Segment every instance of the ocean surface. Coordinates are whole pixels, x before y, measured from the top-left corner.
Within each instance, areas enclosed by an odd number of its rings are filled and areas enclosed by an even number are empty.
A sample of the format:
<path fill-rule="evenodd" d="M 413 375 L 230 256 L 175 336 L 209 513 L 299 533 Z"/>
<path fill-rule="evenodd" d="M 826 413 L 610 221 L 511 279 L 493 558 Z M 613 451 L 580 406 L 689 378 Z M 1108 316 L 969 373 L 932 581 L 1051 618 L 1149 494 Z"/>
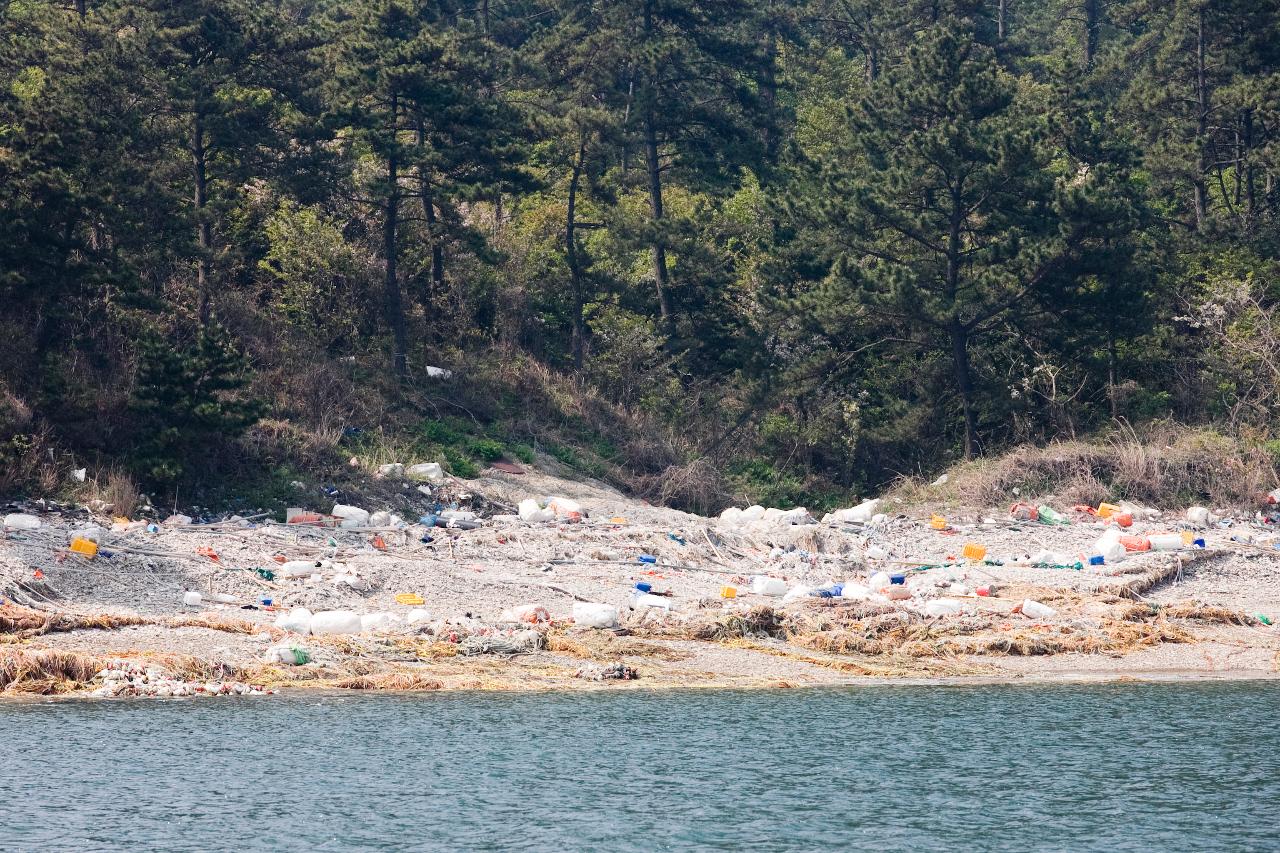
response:
<path fill-rule="evenodd" d="M 337 695 L 179 700 L 0 703 L 0 838 L 5 850 L 753 850 L 960 850 L 1235 851 L 1280 849 L 1280 683 L 1250 682 L 1039 686 L 898 686 L 803 690 L 497 694 Z"/>

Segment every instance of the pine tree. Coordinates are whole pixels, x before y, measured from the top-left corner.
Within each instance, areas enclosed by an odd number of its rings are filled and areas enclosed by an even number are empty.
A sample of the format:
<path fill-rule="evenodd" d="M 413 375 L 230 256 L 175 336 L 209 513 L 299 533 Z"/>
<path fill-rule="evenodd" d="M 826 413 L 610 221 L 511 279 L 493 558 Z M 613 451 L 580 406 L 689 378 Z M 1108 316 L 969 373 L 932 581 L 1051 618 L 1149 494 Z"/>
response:
<path fill-rule="evenodd" d="M 1089 239 L 1127 221 L 1125 209 L 1108 209 L 1086 163 L 1075 173 L 1056 170 L 1044 143 L 1044 120 L 1017 100 L 1014 82 L 1001 72 L 992 51 L 978 44 L 970 29 L 953 21 L 933 29 L 908 54 L 906 63 L 879 78 L 850 114 L 847 133 L 821 160 L 811 182 L 799 191 L 797 211 L 820 226 L 822 237 L 838 246 L 827 284 L 818 297 L 830 308 L 848 302 L 907 330 L 918 341 L 937 339 L 948 356 L 963 415 L 965 456 L 972 457 L 979 446 L 978 391 L 971 360 L 974 342 L 999 330 L 1008 317 L 1070 273 L 1090 248 Z"/>
<path fill-rule="evenodd" d="M 262 403 L 246 396 L 248 364 L 225 329 L 214 321 L 202 325 L 191 347 L 179 349 L 159 334 L 151 334 L 141 341 L 137 380 L 133 396 L 133 408 L 140 417 L 138 460 L 146 475 L 158 481 L 172 482 L 182 475 L 191 458 L 201 456 L 243 433 L 263 415 Z"/>

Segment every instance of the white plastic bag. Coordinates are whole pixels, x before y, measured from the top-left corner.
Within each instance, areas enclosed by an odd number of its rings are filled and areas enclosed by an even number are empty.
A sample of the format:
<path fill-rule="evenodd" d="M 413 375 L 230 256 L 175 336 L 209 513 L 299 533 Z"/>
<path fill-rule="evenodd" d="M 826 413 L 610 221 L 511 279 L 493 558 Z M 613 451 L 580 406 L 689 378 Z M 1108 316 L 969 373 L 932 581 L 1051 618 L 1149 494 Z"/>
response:
<path fill-rule="evenodd" d="M 335 611 L 321 611 L 313 615 L 310 626 L 312 634 L 319 635 L 359 634 L 362 630 L 362 621 L 359 614 L 349 611 L 333 610 Z"/>
<path fill-rule="evenodd" d="M 367 527 L 370 517 L 370 512 L 361 508 L 348 505 L 336 504 L 333 508 L 331 515 L 342 519 L 340 526 L 344 528 Z"/>
<path fill-rule="evenodd" d="M 434 485 L 441 485 L 445 480 L 445 474 L 441 465 L 435 462 L 413 464 L 405 469 L 405 475 L 408 479 L 418 481 L 426 481 Z"/>
<path fill-rule="evenodd" d="M 275 626 L 284 630 L 299 634 L 306 635 L 311 633 L 312 612 L 304 607 L 298 607 L 278 614 L 275 621 Z"/>
<path fill-rule="evenodd" d="M 24 513 L 14 513 L 4 516 L 3 525 L 6 529 L 19 530 L 35 530 L 39 528 L 43 522 L 36 516 Z"/>
<path fill-rule="evenodd" d="M 585 627 L 596 628 L 612 628 L 618 624 L 618 609 L 612 605 L 587 602 L 574 602 L 572 609 L 572 614 L 575 624 Z"/>

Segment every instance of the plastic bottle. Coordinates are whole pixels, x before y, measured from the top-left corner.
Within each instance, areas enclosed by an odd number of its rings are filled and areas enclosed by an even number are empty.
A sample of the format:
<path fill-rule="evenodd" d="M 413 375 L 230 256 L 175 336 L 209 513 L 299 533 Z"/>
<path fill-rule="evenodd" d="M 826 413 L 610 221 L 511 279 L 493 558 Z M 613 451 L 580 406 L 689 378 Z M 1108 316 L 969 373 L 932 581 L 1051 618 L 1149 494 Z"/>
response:
<path fill-rule="evenodd" d="M 585 627 L 596 628 L 610 628 L 616 626 L 618 621 L 618 612 L 616 607 L 607 604 L 584 602 L 574 602 L 572 609 L 572 614 L 575 624 Z"/>
<path fill-rule="evenodd" d="M 631 606 L 633 609 L 641 607 L 649 607 L 667 610 L 672 610 L 672 601 L 666 597 L 653 595 L 649 593 L 643 593 L 638 590 L 634 590 L 631 597 Z M 785 584 L 783 584 L 783 593 L 785 593 Z"/>
<path fill-rule="evenodd" d="M 1181 535 L 1176 533 L 1158 534 L 1149 537 L 1150 547 L 1152 551 L 1170 551 L 1181 550 L 1184 546 L 1183 540 Z"/>
<path fill-rule="evenodd" d="M 779 597 L 785 595 L 787 591 L 787 587 L 786 582 L 778 578 L 757 575 L 752 577 L 751 593 L 756 594 Z"/>
<path fill-rule="evenodd" d="M 1052 608 L 1037 601 L 1029 599 L 1025 599 L 1020 606 L 1020 612 L 1027 617 L 1034 619 L 1046 619 L 1056 615 L 1057 611 Z"/>
<path fill-rule="evenodd" d="M 1121 536 L 1117 539 L 1127 552 L 1139 552 L 1151 550 L 1151 542 L 1147 537 L 1131 536 Z"/>
<path fill-rule="evenodd" d="M 1063 515 L 1051 507 L 1046 505 L 1042 505 L 1037 508 L 1037 517 L 1039 522 L 1045 524 L 1064 524 L 1068 523 L 1068 519 Z"/>

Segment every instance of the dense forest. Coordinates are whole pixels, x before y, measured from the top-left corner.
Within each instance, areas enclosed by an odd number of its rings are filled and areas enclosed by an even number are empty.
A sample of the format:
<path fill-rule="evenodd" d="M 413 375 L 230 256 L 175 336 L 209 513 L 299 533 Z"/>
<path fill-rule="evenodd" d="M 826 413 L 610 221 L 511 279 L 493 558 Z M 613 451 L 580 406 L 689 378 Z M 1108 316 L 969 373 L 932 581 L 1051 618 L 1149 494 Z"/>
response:
<path fill-rule="evenodd" d="M 1280 398 L 1280 2 L 1271 0 L 668 0 L 0 0 L 0 462 L 5 490 L 36 488 L 52 468 L 111 469 L 156 489 L 343 462 L 354 450 L 436 448 L 460 474 L 498 455 L 546 448 L 564 462 L 685 505 L 707 507 L 731 495 L 813 503 L 1014 446 L 1161 420 L 1194 425 L 1275 449 Z"/>

